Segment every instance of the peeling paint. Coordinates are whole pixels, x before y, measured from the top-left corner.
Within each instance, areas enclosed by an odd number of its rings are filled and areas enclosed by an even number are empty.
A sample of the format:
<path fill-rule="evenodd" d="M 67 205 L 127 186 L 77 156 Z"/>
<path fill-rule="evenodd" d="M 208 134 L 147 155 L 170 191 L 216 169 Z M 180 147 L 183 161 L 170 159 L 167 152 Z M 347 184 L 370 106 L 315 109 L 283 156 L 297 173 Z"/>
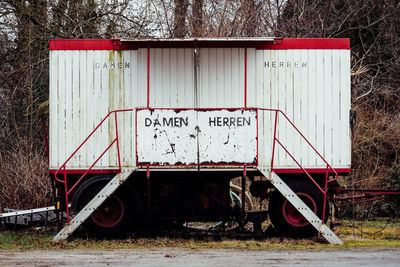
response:
<path fill-rule="evenodd" d="M 257 160 L 257 119 L 255 110 L 229 109 L 231 110 L 142 110 L 138 111 L 138 122 L 137 139 L 138 143 L 137 156 L 139 165 L 241 165 L 247 165 L 256 164 Z M 186 123 L 162 123 L 162 121 L 169 121 L 172 119 L 177 122 L 181 122 L 183 117 Z"/>

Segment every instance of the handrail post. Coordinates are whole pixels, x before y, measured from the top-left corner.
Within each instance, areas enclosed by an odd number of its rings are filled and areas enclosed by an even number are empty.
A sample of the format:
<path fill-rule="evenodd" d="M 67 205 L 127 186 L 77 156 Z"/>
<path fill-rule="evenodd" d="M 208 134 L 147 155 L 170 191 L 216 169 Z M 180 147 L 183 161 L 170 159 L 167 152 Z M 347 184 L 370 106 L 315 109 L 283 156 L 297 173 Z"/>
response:
<path fill-rule="evenodd" d="M 121 166 L 120 153 L 119 146 L 119 142 L 118 129 L 117 116 L 117 112 L 115 112 L 115 120 L 116 136 L 116 144 L 117 148 L 118 160 L 119 167 L 119 171 L 120 173 L 122 169 Z"/>
<path fill-rule="evenodd" d="M 327 194 L 327 190 L 328 174 L 328 170 L 329 166 L 327 163 L 326 172 L 325 182 L 324 189 L 324 194 L 323 211 L 322 221 L 324 224 L 325 219 L 326 207 Z"/>
<path fill-rule="evenodd" d="M 244 166 L 242 179 L 241 182 L 241 191 L 242 189 L 241 196 L 242 206 L 242 210 L 241 214 L 243 220 L 244 219 L 246 218 L 245 204 L 245 200 L 246 184 L 246 176 L 247 178 L 246 166 Z"/>
<path fill-rule="evenodd" d="M 273 145 L 273 146 L 271 162 L 271 172 L 273 169 L 274 160 L 275 150 L 276 139 L 277 123 L 278 116 L 278 112 L 276 109 L 275 114 L 274 132 Z"/>
<path fill-rule="evenodd" d="M 66 174 L 66 166 L 64 163 L 64 178 L 65 192 L 65 196 L 66 204 L 65 202 L 66 207 L 67 217 L 67 221 L 68 225 L 70 225 L 69 208 L 68 191 L 67 181 Z"/>

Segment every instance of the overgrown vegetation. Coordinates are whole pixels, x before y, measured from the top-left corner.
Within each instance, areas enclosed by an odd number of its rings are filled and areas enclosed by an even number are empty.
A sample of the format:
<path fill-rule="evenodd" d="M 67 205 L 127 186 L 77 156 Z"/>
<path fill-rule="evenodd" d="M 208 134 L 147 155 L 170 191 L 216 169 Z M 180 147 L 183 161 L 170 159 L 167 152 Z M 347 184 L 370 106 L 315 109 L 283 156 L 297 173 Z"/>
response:
<path fill-rule="evenodd" d="M 40 121 L 37 112 L 39 104 L 48 99 L 48 40 L 55 38 L 120 38 L 129 39 L 138 37 L 245 36 L 266 36 L 328 38 L 350 38 L 352 51 L 352 108 L 356 111 L 357 119 L 353 132 L 353 173 L 346 184 L 360 188 L 383 187 L 390 188 L 398 186 L 398 169 L 400 142 L 400 15 L 400 2 L 395 0 L 372 1 L 332 0 L 328 1 L 312 0 L 228 0 L 224 1 L 184 0 L 138 1 L 119 0 L 115 1 L 76 0 L 0 0 L 0 207 L 22 208 L 49 205 L 50 184 L 46 174 L 47 166 Z M 390 212 L 400 211 L 398 200 L 390 203 Z"/>

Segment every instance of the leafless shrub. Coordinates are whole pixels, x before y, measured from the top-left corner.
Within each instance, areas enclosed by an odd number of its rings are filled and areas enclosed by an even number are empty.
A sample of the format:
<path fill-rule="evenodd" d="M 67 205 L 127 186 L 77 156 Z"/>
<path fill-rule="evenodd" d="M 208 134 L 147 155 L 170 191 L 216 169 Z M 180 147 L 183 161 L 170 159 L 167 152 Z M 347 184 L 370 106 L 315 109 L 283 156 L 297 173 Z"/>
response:
<path fill-rule="evenodd" d="M 48 167 L 46 157 L 44 153 L 40 151 L 32 150 L 30 144 L 25 140 L 21 140 L 11 150 L 1 154 L 0 163 L 0 208 L 9 208 L 24 209 L 48 206 L 52 204 L 52 189 L 48 174 Z"/>

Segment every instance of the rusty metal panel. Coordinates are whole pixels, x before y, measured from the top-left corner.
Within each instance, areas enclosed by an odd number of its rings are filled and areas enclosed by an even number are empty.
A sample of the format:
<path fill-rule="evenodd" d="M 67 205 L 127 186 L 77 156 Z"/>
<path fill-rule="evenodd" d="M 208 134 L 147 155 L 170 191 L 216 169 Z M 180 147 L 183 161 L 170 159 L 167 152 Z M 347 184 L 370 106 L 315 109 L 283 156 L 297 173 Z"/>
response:
<path fill-rule="evenodd" d="M 178 165 L 182 166 L 193 165 L 255 165 L 257 161 L 257 114 L 256 110 L 193 110 L 169 110 L 161 109 L 151 110 L 146 109 L 137 111 L 137 153 L 138 165 Z"/>

